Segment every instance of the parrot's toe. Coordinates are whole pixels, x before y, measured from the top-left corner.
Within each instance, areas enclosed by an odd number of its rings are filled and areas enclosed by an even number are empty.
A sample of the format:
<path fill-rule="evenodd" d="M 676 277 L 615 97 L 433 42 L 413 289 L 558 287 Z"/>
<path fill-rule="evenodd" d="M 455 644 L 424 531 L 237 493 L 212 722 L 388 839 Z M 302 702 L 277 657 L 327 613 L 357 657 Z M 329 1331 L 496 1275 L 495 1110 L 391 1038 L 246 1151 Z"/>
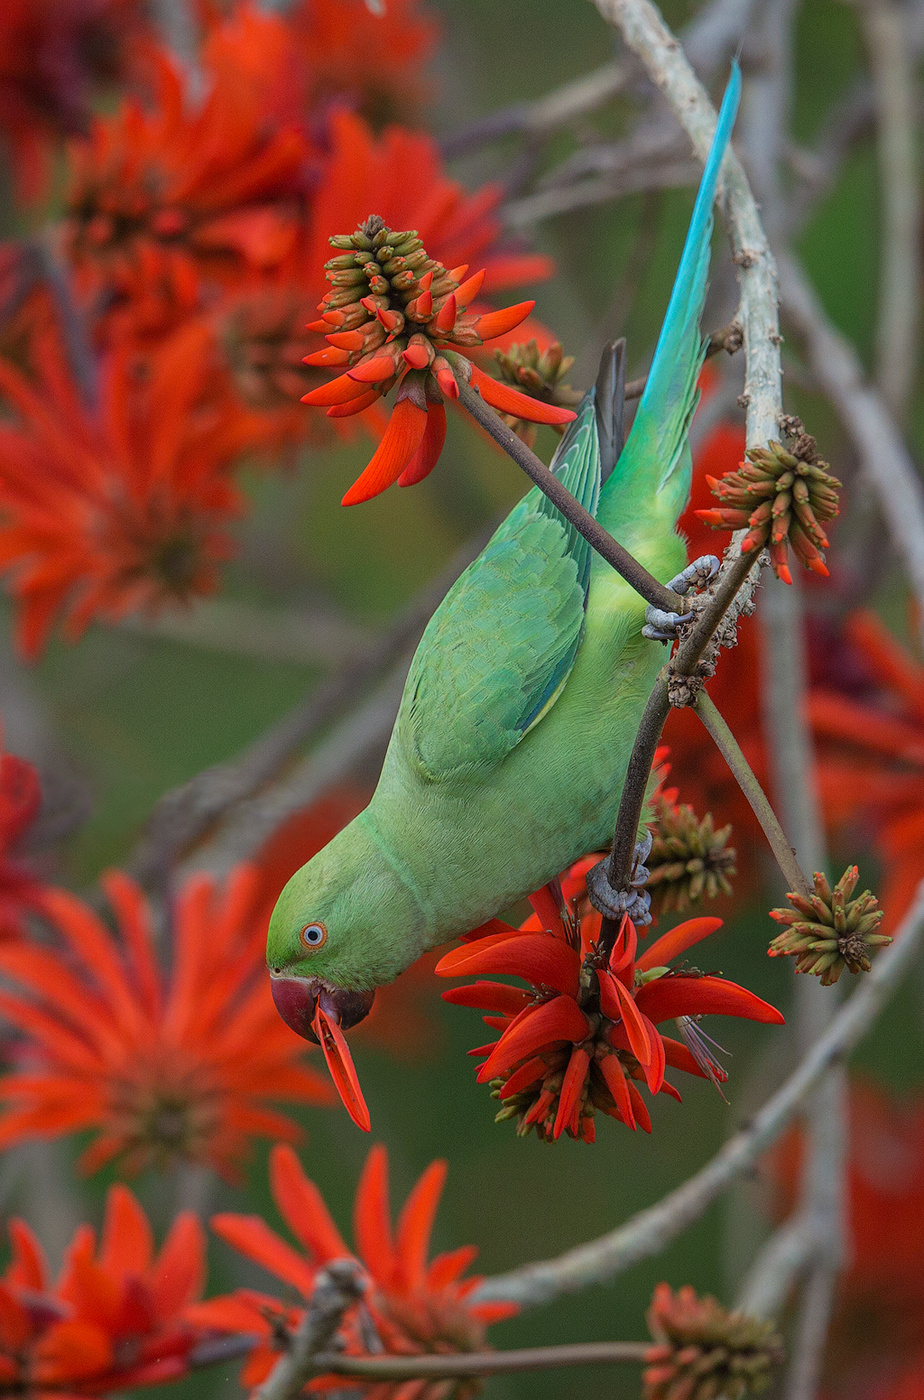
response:
<path fill-rule="evenodd" d="M 652 835 L 648 831 L 643 841 L 636 844 L 632 873 L 628 889 L 615 889 L 610 882 L 609 873 L 610 860 L 608 856 L 590 870 L 586 878 L 588 896 L 592 905 L 607 917 L 619 920 L 626 914 L 637 927 L 652 923 L 650 911 L 650 894 L 644 887 L 650 873 L 644 864 L 652 848 Z"/>
<path fill-rule="evenodd" d="M 646 622 L 642 629 L 642 636 L 647 639 L 665 642 L 672 642 L 677 639 L 679 627 L 692 620 L 693 614 L 679 614 L 662 610 L 650 605 L 646 609 Z"/>
<path fill-rule="evenodd" d="M 665 585 L 669 590 L 683 596 L 687 593 L 692 586 L 702 587 L 713 579 L 720 569 L 720 561 L 716 555 L 702 555 L 689 564 L 677 575 Z"/>

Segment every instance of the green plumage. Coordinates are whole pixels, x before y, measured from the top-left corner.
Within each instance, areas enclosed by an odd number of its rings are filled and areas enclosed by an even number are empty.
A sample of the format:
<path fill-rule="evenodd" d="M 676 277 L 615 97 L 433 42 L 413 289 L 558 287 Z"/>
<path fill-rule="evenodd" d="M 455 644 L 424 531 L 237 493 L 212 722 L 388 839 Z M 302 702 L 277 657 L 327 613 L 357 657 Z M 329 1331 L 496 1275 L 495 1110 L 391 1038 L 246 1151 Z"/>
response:
<path fill-rule="evenodd" d="M 378 787 L 368 808 L 290 880 L 272 914 L 267 962 L 287 976 L 311 977 L 337 988 L 368 989 L 394 978 L 423 951 L 478 925 L 611 838 L 625 771 L 641 712 L 664 657 L 660 644 L 642 639 L 645 603 L 585 542 L 535 488 L 517 505 L 431 618 L 413 661 Z M 624 451 L 602 488 L 599 413 L 605 424 L 614 407 L 587 394 L 551 465 L 566 486 L 654 575 L 666 580 L 682 568 L 687 557 L 675 524 L 689 493 L 690 465 L 687 437 L 702 357 L 699 323 L 706 286 L 714 193 L 737 102 L 737 70 L 729 85 L 649 379 Z M 311 953 L 299 938 L 303 926 L 323 923 L 328 939 Z"/>

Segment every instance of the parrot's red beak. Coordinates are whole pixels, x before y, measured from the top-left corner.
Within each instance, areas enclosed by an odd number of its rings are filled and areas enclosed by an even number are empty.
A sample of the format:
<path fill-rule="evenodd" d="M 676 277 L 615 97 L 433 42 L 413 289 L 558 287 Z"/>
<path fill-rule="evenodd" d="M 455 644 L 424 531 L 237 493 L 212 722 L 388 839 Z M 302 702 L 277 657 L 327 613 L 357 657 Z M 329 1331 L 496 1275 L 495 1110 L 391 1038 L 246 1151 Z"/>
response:
<path fill-rule="evenodd" d="M 272 977 L 271 984 L 274 1002 L 281 1017 L 298 1035 L 320 1045 L 338 1093 L 354 1122 L 365 1131 L 370 1131 L 370 1117 L 342 1028 L 350 1028 L 368 1015 L 374 1000 L 374 990 L 366 992 L 351 992 L 344 989 L 330 989 L 316 979 Z"/>
<path fill-rule="evenodd" d="M 314 1025 L 317 1008 L 323 1009 L 328 1019 L 339 1025 L 344 1030 L 352 1028 L 368 1015 L 374 1002 L 375 989 L 364 992 L 351 991 L 344 988 L 329 988 L 318 979 L 295 977 L 272 977 L 271 984 L 273 999 L 278 1012 L 287 1025 L 299 1035 L 317 1044 L 321 1043 Z"/>

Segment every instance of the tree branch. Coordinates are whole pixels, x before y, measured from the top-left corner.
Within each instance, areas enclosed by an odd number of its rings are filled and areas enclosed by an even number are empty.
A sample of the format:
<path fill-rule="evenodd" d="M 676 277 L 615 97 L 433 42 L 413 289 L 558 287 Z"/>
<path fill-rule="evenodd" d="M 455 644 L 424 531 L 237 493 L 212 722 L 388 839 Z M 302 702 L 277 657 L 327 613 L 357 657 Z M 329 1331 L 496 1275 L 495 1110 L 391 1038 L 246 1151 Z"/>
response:
<path fill-rule="evenodd" d="M 330 1345 L 348 1308 L 362 1296 L 363 1286 L 356 1260 L 336 1259 L 317 1274 L 312 1295 L 301 1323 L 292 1336 L 288 1350 L 283 1353 L 268 1376 L 254 1392 L 252 1400 L 294 1400 L 316 1373 L 315 1357 Z"/>
<path fill-rule="evenodd" d="M 791 890 L 810 896 L 814 887 L 804 873 L 772 807 L 728 725 L 709 696 L 703 691 L 699 696 L 694 709 L 721 753 L 765 834 L 777 862 Z"/>
<path fill-rule="evenodd" d="M 405 1381 L 493 1375 L 585 1365 L 614 1364 L 643 1364 L 651 1342 L 592 1342 L 528 1348 L 506 1351 L 436 1355 L 356 1357 L 337 1353 L 316 1355 L 314 1362 L 317 1373 L 349 1376 L 394 1383 Z"/>

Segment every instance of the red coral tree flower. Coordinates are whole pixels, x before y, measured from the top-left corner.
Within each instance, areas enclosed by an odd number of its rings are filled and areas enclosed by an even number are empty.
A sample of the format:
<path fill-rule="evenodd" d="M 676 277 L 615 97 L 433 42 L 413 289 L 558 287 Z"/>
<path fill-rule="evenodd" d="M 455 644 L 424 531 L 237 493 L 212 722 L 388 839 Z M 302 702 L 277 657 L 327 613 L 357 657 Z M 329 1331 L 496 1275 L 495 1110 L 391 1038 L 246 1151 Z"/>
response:
<path fill-rule="evenodd" d="M 447 1354 L 484 1349 L 486 1326 L 518 1312 L 515 1303 L 474 1303 L 472 1296 L 482 1279 L 462 1276 L 478 1252 L 470 1246 L 428 1259 L 430 1238 L 446 1175 L 446 1162 L 434 1160 L 416 1183 L 392 1230 L 386 1148 L 376 1144 L 367 1157 L 357 1193 L 354 1216 L 357 1253 L 370 1282 L 364 1303 L 385 1352 L 392 1355 Z M 276 1204 L 303 1253 L 286 1242 L 259 1217 L 222 1214 L 212 1218 L 212 1227 L 222 1238 L 308 1300 L 319 1269 L 332 1260 L 354 1257 L 340 1234 L 316 1186 L 305 1175 L 293 1150 L 280 1144 L 270 1156 L 271 1185 Z M 285 1309 L 271 1297 L 244 1290 L 193 1308 L 191 1315 L 199 1324 L 233 1332 L 257 1332 L 264 1340 L 251 1356 L 243 1377 L 244 1384 L 258 1384 L 271 1368 L 278 1351 L 278 1336 L 274 1336 L 273 1317 L 289 1326 L 297 1325 L 301 1309 Z M 374 1388 L 383 1399 L 422 1400 L 447 1394 L 428 1381 Z M 368 1347 L 354 1309 L 346 1317 L 342 1335 L 348 1355 L 366 1354 Z M 308 1389 L 328 1389 L 334 1380 L 329 1377 L 312 1382 Z"/>
<path fill-rule="evenodd" d="M 865 695 L 852 695 L 832 682 L 813 686 L 809 699 L 809 716 L 815 739 L 819 788 L 827 818 L 832 827 L 860 826 L 873 834 L 876 852 L 883 864 L 885 879 L 881 903 L 886 911 L 886 927 L 893 930 L 911 903 L 924 870 L 924 665 L 895 639 L 874 613 L 862 609 L 850 615 L 845 626 L 846 640 L 870 676 Z"/>
<path fill-rule="evenodd" d="M 98 1251 L 93 1229 L 81 1226 L 67 1251 L 60 1279 L 53 1285 L 40 1245 L 27 1224 L 15 1218 L 8 1223 L 13 1258 L 0 1281 L 0 1385 L 7 1394 L 94 1396 L 114 1390 L 174 1380 L 187 1372 L 189 1353 L 202 1334 L 185 1313 L 200 1298 L 205 1272 L 205 1240 L 198 1219 L 187 1211 L 177 1217 L 160 1251 L 155 1254 L 150 1223 L 131 1191 L 118 1184 L 108 1192 L 102 1236 Z"/>
<path fill-rule="evenodd" d="M 636 1084 L 645 1083 L 652 1094 L 667 1093 L 679 1100 L 679 1092 L 664 1078 L 667 1066 L 718 1081 L 726 1077 L 696 1030 L 702 1015 L 719 1014 L 779 1024 L 785 1020 L 776 1009 L 737 984 L 671 963 L 722 925 L 717 918 L 695 918 L 681 923 L 638 956 L 636 928 L 626 916 L 609 953 L 600 945 L 601 915 L 594 910 L 579 921 L 563 899 L 556 881 L 530 897 L 535 914 L 520 930 L 494 919 L 442 959 L 435 970 L 442 976 L 497 974 L 519 977 L 528 984 L 528 990 L 484 980 L 443 993 L 448 1002 L 487 1009 L 486 1024 L 501 1033 L 497 1040 L 471 1053 L 488 1056 L 478 1072 L 478 1082 L 490 1082 L 502 1105 L 498 1118 L 517 1118 L 520 1134 L 535 1129 L 544 1140 L 556 1140 L 564 1133 L 593 1142 L 596 1110 L 636 1128 L 651 1131 L 650 1116 Z M 661 1035 L 657 1025 L 675 1017 L 683 1020 L 685 1044 Z"/>
<path fill-rule="evenodd" d="M 368 500 L 397 481 L 402 487 L 418 483 L 434 468 L 444 444 L 446 429 L 445 400 L 459 398 L 460 386 L 473 381 L 489 405 L 527 420 L 559 425 L 573 420 L 574 412 L 534 399 L 484 374 L 463 352 L 514 329 L 532 312 L 534 301 L 480 314 L 468 310 L 484 283 L 484 270 L 469 277 L 467 264 L 449 269 L 428 255 L 416 230 L 393 231 L 379 215 L 371 215 L 352 234 L 332 236 L 330 243 L 341 252 L 325 264 L 332 287 L 321 303 L 322 318 L 308 328 L 325 333 L 327 347 L 306 357 L 307 365 L 344 368 L 343 374 L 305 395 L 302 402 L 327 408 L 328 416 L 345 417 L 364 410 L 396 386 L 395 406 L 385 433 L 368 466 L 343 498 L 345 506 Z"/>
<path fill-rule="evenodd" d="M 227 477 L 229 466 L 261 431 L 231 400 L 212 397 L 209 341 L 198 327 L 167 340 L 147 361 L 144 377 L 127 351 L 116 352 L 104 367 L 97 410 L 88 409 L 81 401 L 56 337 L 48 337 L 34 346 L 39 382 L 32 386 L 17 369 L 0 361 L 0 390 L 14 407 L 18 421 L 0 422 L 0 568 L 11 576 L 10 589 L 18 607 L 17 638 L 21 650 L 30 660 L 40 652 L 56 619 L 63 619 L 66 637 L 75 641 L 94 617 L 114 621 L 135 610 L 150 614 L 217 589 L 220 565 L 233 551 L 225 526 L 243 511 L 242 499 Z"/>
<path fill-rule="evenodd" d="M 3 752 L 0 756 L 0 941 L 21 938 L 26 933 L 23 921 L 26 913 L 41 910 L 43 886 L 29 867 L 17 854 L 17 846 L 37 815 L 41 805 L 41 793 L 38 775 L 32 764 L 13 754 Z"/>
<path fill-rule="evenodd" d="M 284 1025 L 275 1011 L 263 966 L 266 919 L 253 911 L 257 872 L 240 866 L 222 892 L 211 877 L 194 875 L 181 889 L 174 904 L 171 973 L 159 970 L 151 914 L 138 887 L 125 875 L 112 871 L 102 881 L 118 923 L 118 938 L 83 901 L 60 889 L 44 894 L 45 914 L 61 935 L 61 947 L 12 944 L 0 947 L 0 971 L 16 990 L 0 990 L 0 1013 L 22 1033 L 13 1071 L 0 1078 L 0 1099 L 9 1105 L 0 1116 L 0 1150 L 20 1141 L 94 1129 L 98 1134 L 81 1158 L 81 1167 L 88 1172 L 117 1157 L 130 1172 L 183 1159 L 207 1164 L 231 1179 L 252 1135 L 295 1140 L 300 1131 L 290 1119 L 267 1106 L 272 1099 L 319 1105 L 332 1101 L 325 1079 L 300 1061 L 305 1044 Z"/>
<path fill-rule="evenodd" d="M 233 282 L 247 266 L 272 267 L 291 250 L 297 233 L 299 212 L 310 182 L 313 151 L 300 127 L 276 125 L 267 119 L 259 85 L 243 70 L 235 82 L 226 68 L 213 81 L 204 99 L 196 105 L 187 96 L 180 71 L 164 53 L 153 57 L 154 101 L 148 108 L 127 97 L 112 115 L 95 119 L 88 138 L 72 145 L 72 174 L 65 202 L 65 247 L 83 293 L 112 300 L 146 298 L 154 286 L 184 307 L 200 274 L 222 283 Z"/>

